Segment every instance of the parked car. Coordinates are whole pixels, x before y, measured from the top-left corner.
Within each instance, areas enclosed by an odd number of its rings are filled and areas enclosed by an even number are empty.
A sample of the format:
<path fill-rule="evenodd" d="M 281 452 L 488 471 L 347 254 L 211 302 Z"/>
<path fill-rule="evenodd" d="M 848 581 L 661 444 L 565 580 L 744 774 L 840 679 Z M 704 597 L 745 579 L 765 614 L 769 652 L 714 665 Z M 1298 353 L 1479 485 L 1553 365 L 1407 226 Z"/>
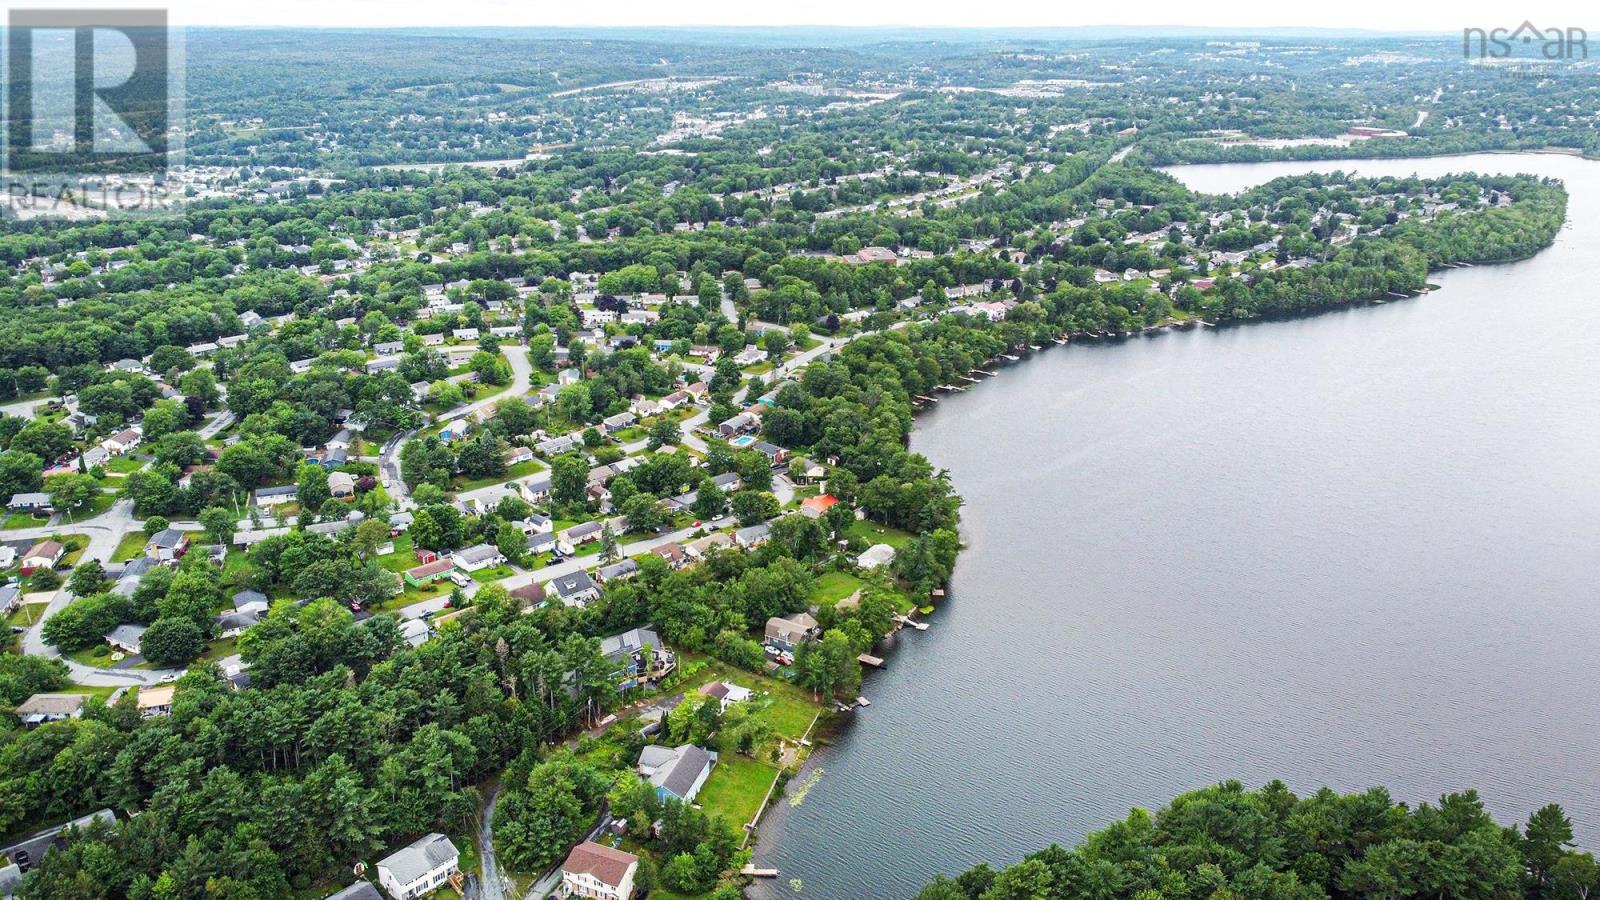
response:
<path fill-rule="evenodd" d="M 457 585 L 463 588 L 469 587 L 473 582 L 471 578 L 465 573 L 459 570 L 454 570 L 449 574 L 449 579 Z"/>

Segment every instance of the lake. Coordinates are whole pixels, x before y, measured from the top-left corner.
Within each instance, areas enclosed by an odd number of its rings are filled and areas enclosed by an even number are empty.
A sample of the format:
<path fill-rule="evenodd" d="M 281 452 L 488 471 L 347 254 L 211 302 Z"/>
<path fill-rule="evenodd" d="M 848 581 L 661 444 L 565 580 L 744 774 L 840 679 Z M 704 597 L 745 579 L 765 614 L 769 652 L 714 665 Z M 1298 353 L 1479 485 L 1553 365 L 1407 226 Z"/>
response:
<path fill-rule="evenodd" d="M 762 897 L 893 898 L 910 896 L 935 873 L 1010 862 L 1053 841 L 1068 845 L 1138 806 L 1155 809 L 1176 793 L 1235 777 L 1253 786 L 1280 777 L 1298 792 L 1383 786 L 1412 803 L 1475 786 L 1499 818 L 1520 821 L 1546 801 L 1564 804 L 1585 846 L 1600 846 L 1600 708 L 1600 351 L 1600 307 L 1590 280 L 1600 269 L 1600 165 L 1565 156 L 1524 154 L 1402 160 L 1190 166 L 1172 171 L 1197 190 L 1234 191 L 1286 174 L 1353 169 L 1364 175 L 1526 171 L 1564 178 L 1571 193 L 1568 222 L 1553 247 L 1528 262 L 1437 273 L 1440 290 L 1421 298 L 1292 320 L 1049 348 L 922 416 L 912 446 L 950 472 L 963 499 L 964 551 L 947 600 L 925 632 L 900 635 L 885 671 L 868 675 L 863 692 L 871 701 L 811 763 L 822 771 L 798 806 L 781 799 L 763 823 L 759 861 L 783 872 L 756 890 Z"/>

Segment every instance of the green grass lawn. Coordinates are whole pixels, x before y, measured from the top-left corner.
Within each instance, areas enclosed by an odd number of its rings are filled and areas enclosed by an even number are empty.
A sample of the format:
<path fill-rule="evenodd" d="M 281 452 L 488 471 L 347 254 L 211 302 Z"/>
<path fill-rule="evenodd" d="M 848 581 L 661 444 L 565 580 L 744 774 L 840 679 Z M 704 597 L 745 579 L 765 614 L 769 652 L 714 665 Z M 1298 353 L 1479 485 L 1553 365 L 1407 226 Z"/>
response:
<path fill-rule="evenodd" d="M 908 532 L 866 520 L 857 520 L 849 529 L 847 533 L 853 537 L 858 537 L 869 544 L 885 543 L 897 550 L 905 546 L 915 536 Z"/>
<path fill-rule="evenodd" d="M 473 580 L 481 584 L 488 584 L 513 575 L 515 571 L 508 565 L 499 565 L 470 573 Z"/>
<path fill-rule="evenodd" d="M 47 604 L 23 603 L 5 619 L 4 625 L 8 627 L 28 627 L 36 624 L 43 613 L 44 609 Z"/>
<path fill-rule="evenodd" d="M 723 753 L 696 799 L 710 816 L 721 816 L 736 831 L 751 820 L 759 810 L 778 772 L 774 766 L 733 753 Z"/>
<path fill-rule="evenodd" d="M 102 465 L 106 471 L 125 475 L 142 470 L 147 461 L 127 456 L 121 456 L 112 458 Z"/>
<path fill-rule="evenodd" d="M 117 498 L 117 493 L 103 490 L 82 506 L 66 511 L 66 516 L 73 520 L 79 520 L 102 514 L 114 504 Z"/>
<path fill-rule="evenodd" d="M 635 426 L 622 429 L 611 434 L 610 437 L 618 443 L 624 444 L 645 439 L 648 435 L 647 429 L 641 427 Z"/>
<path fill-rule="evenodd" d="M 130 560 L 142 554 L 148 539 L 142 531 L 132 531 L 122 537 L 111 558 L 110 562 L 121 562 Z"/>
<path fill-rule="evenodd" d="M 60 564 L 59 568 L 68 568 L 75 565 L 83 556 L 87 548 L 90 539 L 88 535 L 81 533 L 59 535 L 55 538 L 67 546 L 69 542 L 77 544 L 77 549 L 69 550 L 63 558 Z"/>
<path fill-rule="evenodd" d="M 201 663 L 212 661 L 237 653 L 237 637 L 230 637 L 211 641 L 198 659 Z"/>
<path fill-rule="evenodd" d="M 398 574 L 419 565 L 414 554 L 414 546 L 411 537 L 408 532 L 393 539 L 394 552 L 376 557 L 377 561 L 384 569 Z"/>
<path fill-rule="evenodd" d="M 545 469 L 545 465 L 537 460 L 529 460 L 508 467 L 505 474 L 498 476 L 491 476 L 475 479 L 458 479 L 454 485 L 454 489 L 458 491 L 465 491 L 472 490 L 535 474 Z"/>
<path fill-rule="evenodd" d="M 771 723 L 776 734 L 791 741 L 797 741 L 804 736 L 816 715 L 823 707 L 812 700 L 810 693 L 790 682 L 742 670 L 702 654 L 679 650 L 680 669 L 663 685 L 664 694 L 679 691 L 696 691 L 702 686 L 713 681 L 726 680 L 759 693 L 752 701 L 761 711 L 757 714 Z"/>
<path fill-rule="evenodd" d="M 853 575 L 844 572 L 830 571 L 823 574 L 816 579 L 809 598 L 813 604 L 831 605 L 847 598 L 864 586 L 865 582 Z"/>
<path fill-rule="evenodd" d="M 36 517 L 24 512 L 10 512 L 4 519 L 0 526 L 6 529 L 13 529 L 41 527 L 48 523 L 48 517 Z"/>

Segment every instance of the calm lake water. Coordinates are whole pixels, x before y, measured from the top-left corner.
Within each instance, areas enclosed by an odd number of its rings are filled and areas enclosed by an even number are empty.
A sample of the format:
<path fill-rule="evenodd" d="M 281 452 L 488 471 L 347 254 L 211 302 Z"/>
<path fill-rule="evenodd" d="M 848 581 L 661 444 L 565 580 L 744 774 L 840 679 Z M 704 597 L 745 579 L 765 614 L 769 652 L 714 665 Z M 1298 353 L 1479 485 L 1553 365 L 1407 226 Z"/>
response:
<path fill-rule="evenodd" d="M 1137 805 L 1154 809 L 1176 793 L 1234 777 L 1253 785 L 1281 777 L 1297 792 L 1385 785 L 1407 802 L 1477 786 L 1497 816 L 1517 821 L 1548 800 L 1564 803 L 1585 846 L 1600 846 L 1600 506 L 1600 291 L 1600 164 L 1548 155 L 1484 155 L 1441 159 L 1184 167 L 1173 172 L 1198 190 L 1234 191 L 1284 174 L 1354 168 L 1362 174 L 1533 172 L 1567 180 L 1571 219 L 1553 247 L 1527 263 L 1441 272 L 1442 290 L 1418 299 L 1287 321 L 1048 349 L 923 416 L 913 439 L 964 495 L 964 552 L 947 601 L 926 633 L 907 633 L 863 689 L 872 702 L 813 763 L 823 771 L 798 807 L 782 799 L 764 823 L 759 859 L 783 874 L 758 888 L 763 897 L 907 898 L 930 877 L 984 861 L 1003 865 L 1051 841 L 1069 845 Z"/>

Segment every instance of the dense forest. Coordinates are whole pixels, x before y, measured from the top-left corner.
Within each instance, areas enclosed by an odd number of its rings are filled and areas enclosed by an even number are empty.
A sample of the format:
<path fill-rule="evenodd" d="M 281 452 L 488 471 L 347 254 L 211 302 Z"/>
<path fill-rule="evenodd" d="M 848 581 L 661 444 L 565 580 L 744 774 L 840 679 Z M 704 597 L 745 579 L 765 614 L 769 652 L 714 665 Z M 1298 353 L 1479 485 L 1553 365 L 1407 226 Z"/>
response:
<path fill-rule="evenodd" d="M 1091 833 L 1072 850 L 1053 845 L 999 871 L 982 864 L 953 879 L 941 876 L 918 893 L 917 900 L 1179 900 L 1291 900 L 1437 898 L 1582 900 L 1600 889 L 1600 868 L 1591 854 L 1572 849 L 1572 825 L 1558 805 L 1541 807 L 1522 828 L 1495 823 L 1475 791 L 1444 795 L 1437 804 L 1398 804 L 1383 787 L 1344 796 L 1326 788 L 1299 798 L 1278 781 L 1253 791 L 1233 781 L 1181 795 L 1155 814 L 1135 808 L 1125 820 Z"/>

